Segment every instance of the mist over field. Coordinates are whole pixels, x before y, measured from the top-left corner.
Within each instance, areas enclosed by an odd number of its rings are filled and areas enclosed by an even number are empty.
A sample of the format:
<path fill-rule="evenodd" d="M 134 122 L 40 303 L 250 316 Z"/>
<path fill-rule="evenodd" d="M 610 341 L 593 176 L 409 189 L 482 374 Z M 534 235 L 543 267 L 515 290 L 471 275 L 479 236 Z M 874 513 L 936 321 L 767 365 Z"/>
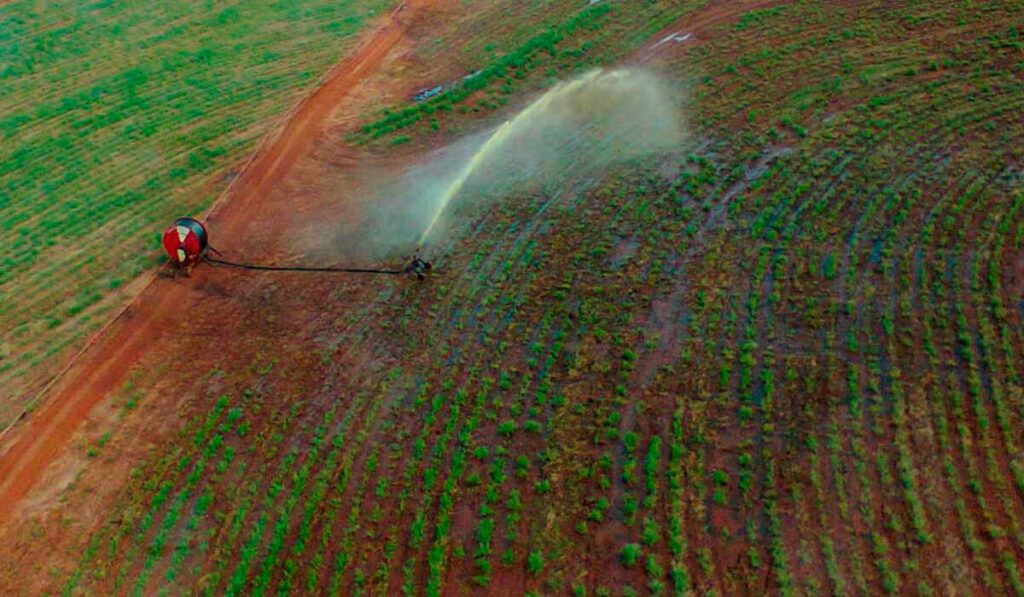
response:
<path fill-rule="evenodd" d="M 593 69 L 571 80 L 560 82 L 502 124 L 458 141 L 425 157 L 398 177 L 373 171 L 365 173 L 367 194 L 359 199 L 366 218 L 360 222 L 324 222 L 327 233 L 317 229 L 306 240 L 310 250 L 325 257 L 332 252 L 378 259 L 408 255 L 443 236 L 463 214 L 479 213 L 517 191 L 547 187 L 595 175 L 610 165 L 678 147 L 684 138 L 685 123 L 677 101 L 681 93 L 678 86 L 646 68 Z"/>

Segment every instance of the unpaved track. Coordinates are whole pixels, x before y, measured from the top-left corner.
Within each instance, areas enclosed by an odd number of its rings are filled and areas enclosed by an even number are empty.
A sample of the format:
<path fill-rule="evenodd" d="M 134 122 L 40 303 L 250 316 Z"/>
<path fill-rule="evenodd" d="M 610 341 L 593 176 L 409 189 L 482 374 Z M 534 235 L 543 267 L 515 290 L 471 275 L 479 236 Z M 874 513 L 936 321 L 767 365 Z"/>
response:
<path fill-rule="evenodd" d="M 13 443 L 0 458 L 0 525 L 5 524 L 17 510 L 19 504 L 49 465 L 64 450 L 70 437 L 93 408 L 120 385 L 131 368 L 167 334 L 187 329 L 188 310 L 201 296 L 197 290 L 205 281 L 205 272 L 200 268 L 188 280 L 154 278 L 135 300 L 77 361 L 55 385 L 41 407 L 10 439 Z M 318 89 L 299 104 L 283 127 L 270 135 L 226 194 L 212 209 L 210 216 L 218 233 L 229 239 L 243 229 L 247 222 L 246 214 L 266 200 L 271 190 L 311 147 L 315 139 L 324 132 L 330 116 L 352 89 L 376 69 L 401 39 L 407 26 L 432 0 L 410 0 L 400 12 L 396 8 L 355 54 L 339 63 Z"/>
<path fill-rule="evenodd" d="M 231 200 L 220 209 L 215 205 L 207 219 L 218 224 L 218 232 L 230 239 L 249 221 L 246 217 L 253 205 L 259 203 L 310 148 L 314 139 L 324 132 L 332 113 L 355 86 L 375 70 L 402 38 L 406 26 L 415 16 L 416 10 L 424 8 L 427 1 L 402 3 L 390 13 L 388 20 L 358 52 L 335 67 L 322 85 L 298 105 L 282 131 L 250 163 L 231 190 Z"/>

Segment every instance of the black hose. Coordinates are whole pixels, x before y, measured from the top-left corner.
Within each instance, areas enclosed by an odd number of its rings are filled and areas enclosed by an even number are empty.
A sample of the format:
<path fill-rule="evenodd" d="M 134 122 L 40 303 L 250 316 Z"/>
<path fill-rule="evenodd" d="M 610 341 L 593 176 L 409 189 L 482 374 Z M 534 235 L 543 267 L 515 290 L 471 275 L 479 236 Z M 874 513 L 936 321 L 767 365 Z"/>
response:
<path fill-rule="evenodd" d="M 315 267 L 293 266 L 273 266 L 239 263 L 216 258 L 204 255 L 203 260 L 210 264 L 249 270 L 270 271 L 315 272 L 358 273 L 396 275 L 406 273 L 408 270 L 394 269 L 358 268 L 334 267 Z"/>

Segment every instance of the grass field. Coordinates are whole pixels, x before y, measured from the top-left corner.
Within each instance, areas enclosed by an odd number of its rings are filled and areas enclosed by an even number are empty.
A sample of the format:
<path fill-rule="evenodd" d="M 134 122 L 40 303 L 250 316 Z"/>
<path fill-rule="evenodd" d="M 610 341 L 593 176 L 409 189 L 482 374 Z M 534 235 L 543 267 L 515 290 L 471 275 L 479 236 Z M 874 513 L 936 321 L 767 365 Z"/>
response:
<path fill-rule="evenodd" d="M 229 168 L 240 163 L 280 115 L 344 53 L 367 18 L 391 6 L 380 0 L 350 0 L 342 2 L 273 2 L 254 8 L 238 2 L 212 4 L 200 11 L 193 2 L 162 2 L 158 11 L 144 4 L 60 2 L 41 7 L 33 2 L 9 2 L 0 7 L 0 244 L 0 389 L 0 427 L 18 413 L 39 381 L 55 371 L 60 357 L 78 345 L 124 300 L 123 287 L 157 262 L 158 233 L 173 216 L 202 211 L 227 184 Z"/>
<path fill-rule="evenodd" d="M 1024 594 L 1024 213 L 1024 24 L 1021 2 L 816 2 L 800 0 L 711 21 L 696 39 L 661 49 L 656 68 L 690 87 L 683 101 L 691 136 L 682 152 L 615 166 L 596 180 L 575 178 L 570 167 L 560 188 L 529 186 L 456 230 L 445 246 L 444 271 L 426 284 L 381 285 L 320 327 L 304 358 L 320 363 L 306 386 L 295 381 L 294 356 L 253 354 L 251 362 L 193 373 L 210 389 L 194 390 L 183 428 L 133 474 L 102 525 L 86 533 L 77 566 L 53 574 L 64 592 L 152 594 L 185 586 L 203 594 L 578 594 Z M 702 3 L 554 3 L 528 28 L 494 6 L 467 17 L 428 48 L 483 75 L 422 105 L 403 103 L 366 115 L 348 141 L 377 152 L 431 145 L 509 116 L 511 107 L 573 72 L 631 57 L 674 21 L 681 32 L 712 8 Z M 167 192 L 130 209 L 138 244 L 145 223 L 168 213 Z M 6 234 L 40 240 L 55 207 L 41 206 Z M 233 143 L 181 139 L 178 152 L 229 146 L 213 165 L 252 146 L 250 135 Z M 3 284 L 4 292 L 48 275 L 28 264 Z M 198 169 L 182 182 L 161 174 L 167 188 L 201 188 L 210 171 Z M 51 294 L 40 291 L 38 302 L 3 311 L 4 326 Z M 27 200 L 3 208 L 15 215 L 37 209 Z M 285 44 L 280 61 L 311 50 Z M 33 103 L 18 94 L 1 92 L 0 102 Z M 220 136 L 235 127 L 217 120 Z"/>

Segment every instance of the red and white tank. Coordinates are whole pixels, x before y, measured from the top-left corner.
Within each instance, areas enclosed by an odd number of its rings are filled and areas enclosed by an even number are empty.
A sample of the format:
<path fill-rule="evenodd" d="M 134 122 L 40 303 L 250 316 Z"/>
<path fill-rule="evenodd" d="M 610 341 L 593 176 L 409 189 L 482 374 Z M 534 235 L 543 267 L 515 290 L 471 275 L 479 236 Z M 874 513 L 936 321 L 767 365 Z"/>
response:
<path fill-rule="evenodd" d="M 191 266 L 199 260 L 208 243 L 208 234 L 203 224 L 192 218 L 178 218 L 163 234 L 162 244 L 172 263 L 179 267 Z"/>

